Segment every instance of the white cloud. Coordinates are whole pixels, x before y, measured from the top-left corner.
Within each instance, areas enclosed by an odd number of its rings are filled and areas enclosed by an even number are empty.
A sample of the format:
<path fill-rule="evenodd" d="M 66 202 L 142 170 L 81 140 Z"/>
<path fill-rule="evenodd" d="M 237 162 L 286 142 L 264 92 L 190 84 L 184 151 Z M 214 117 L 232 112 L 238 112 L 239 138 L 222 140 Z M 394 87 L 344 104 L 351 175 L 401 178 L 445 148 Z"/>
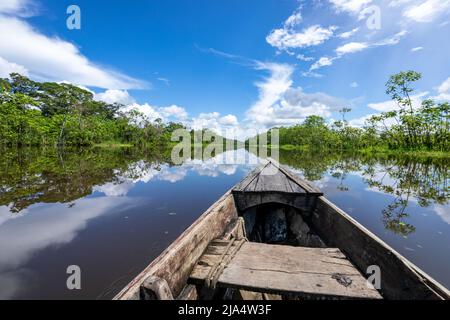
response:
<path fill-rule="evenodd" d="M 450 91 L 450 77 L 448 78 L 439 86 L 438 91 L 440 93 L 449 93 Z"/>
<path fill-rule="evenodd" d="M 36 8 L 36 4 L 33 5 L 30 0 L 2 0 L 0 3 L 0 14 L 8 14 L 12 15 L 25 16 L 23 17 L 29 16 L 33 14 Z"/>
<path fill-rule="evenodd" d="M 423 47 L 414 47 L 416 48 L 412 48 L 411 51 L 412 52 L 417 52 L 423 50 Z"/>
<path fill-rule="evenodd" d="M 359 28 L 355 28 L 347 32 L 344 32 L 338 35 L 338 37 L 343 39 L 347 39 L 351 37 L 359 31 Z"/>
<path fill-rule="evenodd" d="M 201 113 L 196 117 L 192 119 L 191 127 L 195 130 L 200 130 L 205 128 L 209 128 L 212 130 L 217 129 L 221 130 L 221 126 L 219 124 L 220 113 L 216 112 L 213 112 L 209 113 Z"/>
<path fill-rule="evenodd" d="M 157 119 L 162 119 L 162 115 L 157 111 L 155 107 L 152 106 L 147 103 L 143 104 L 133 103 L 121 109 L 122 112 L 128 112 L 137 111 L 144 115 L 144 119 L 136 119 L 138 124 L 145 120 L 154 121 Z"/>
<path fill-rule="evenodd" d="M 368 48 L 369 46 L 369 44 L 360 42 L 352 42 L 341 46 L 336 49 L 336 53 L 339 55 L 341 55 L 358 52 Z"/>
<path fill-rule="evenodd" d="M 147 120 L 152 121 L 159 119 L 166 121 L 170 121 L 174 120 L 183 122 L 187 121 L 188 115 L 187 111 L 182 107 L 176 105 L 172 105 L 164 107 L 159 107 L 153 106 L 148 103 L 140 104 L 125 90 L 110 89 L 104 92 L 95 94 L 94 98 L 99 101 L 103 101 L 110 104 L 117 103 L 124 105 L 124 107 L 120 110 L 123 112 L 129 112 L 133 110 L 136 110 L 143 114 Z M 141 119 L 142 121 L 146 119 Z"/>
<path fill-rule="evenodd" d="M 381 112 L 386 112 L 391 111 L 398 110 L 401 108 L 400 107 L 396 102 L 392 100 L 376 103 L 371 103 L 367 106 L 370 108 Z M 422 92 L 415 95 L 411 96 L 412 104 L 413 104 L 413 108 L 416 109 L 420 107 L 423 100 L 429 93 L 430 92 Z"/>
<path fill-rule="evenodd" d="M 238 125 L 238 121 L 236 117 L 236 116 L 230 114 L 225 116 L 221 118 L 220 117 L 219 123 L 225 126 L 234 126 Z"/>
<path fill-rule="evenodd" d="M 414 0 L 393 0 L 389 2 L 388 6 L 391 7 L 398 7 L 402 5 L 410 2 Z"/>
<path fill-rule="evenodd" d="M 291 65 L 284 64 L 264 63 L 260 63 L 259 69 L 269 71 L 269 76 L 264 79 L 264 81 L 256 84 L 259 90 L 259 100 L 246 112 L 247 120 L 251 122 L 254 127 L 261 128 L 269 128 L 275 126 L 292 125 L 300 122 L 310 115 L 317 115 L 325 117 L 331 116 L 331 112 L 342 104 L 340 100 L 322 93 L 305 93 L 302 88 L 292 88 L 292 76 L 294 69 Z"/>
<path fill-rule="evenodd" d="M 360 85 L 356 82 L 352 82 L 350 85 L 351 88 L 356 88 Z"/>
<path fill-rule="evenodd" d="M 138 125 L 145 120 L 151 121 L 152 122 L 158 119 L 160 119 L 165 122 L 171 121 L 175 121 L 184 123 L 188 123 L 188 115 L 187 111 L 183 108 L 176 105 L 172 105 L 167 107 L 156 107 L 146 103 L 143 104 L 133 103 L 121 109 L 122 112 L 126 112 L 137 111 L 144 115 L 143 119 L 140 118 L 136 119 Z"/>
<path fill-rule="evenodd" d="M 284 24 L 285 28 L 292 28 L 298 25 L 302 22 L 302 16 L 300 10 L 298 9 L 286 20 Z"/>
<path fill-rule="evenodd" d="M 136 102 L 134 98 L 125 90 L 110 89 L 102 93 L 95 94 L 95 100 L 102 101 L 111 104 L 117 103 L 125 105 L 129 105 L 134 103 Z"/>
<path fill-rule="evenodd" d="M 297 57 L 297 59 L 308 62 L 309 61 L 313 61 L 314 59 L 313 57 L 309 57 L 302 54 L 298 54 Z"/>
<path fill-rule="evenodd" d="M 166 78 L 160 77 L 158 78 L 157 79 L 157 80 L 162 82 L 166 84 L 168 86 L 170 86 L 170 80 Z"/>
<path fill-rule="evenodd" d="M 210 113 L 202 113 L 195 117 L 190 120 L 187 124 L 187 126 L 195 130 L 208 129 L 226 138 L 233 139 L 239 139 L 243 140 L 251 136 L 253 136 L 258 133 L 255 128 L 247 127 L 239 123 L 237 117 L 234 115 L 227 115 L 223 116 L 217 112 L 212 112 Z"/>
<path fill-rule="evenodd" d="M 318 60 L 311 66 L 310 71 L 316 70 L 320 68 L 325 66 L 329 66 L 332 65 L 334 59 L 336 58 L 322 57 Z"/>
<path fill-rule="evenodd" d="M 375 42 L 371 45 L 375 47 L 378 46 L 390 46 L 398 44 L 401 40 L 402 38 L 408 34 L 408 31 L 404 30 L 403 30 L 399 32 L 390 37 L 380 40 L 382 41 Z"/>
<path fill-rule="evenodd" d="M 272 32 L 267 36 L 266 41 L 271 45 L 276 48 L 280 50 L 286 50 L 292 48 L 302 48 L 312 46 L 320 45 L 333 36 L 334 32 L 338 27 L 332 26 L 325 28 L 318 25 L 313 25 L 299 32 L 293 31 L 295 30 L 285 28 L 272 30 Z"/>
<path fill-rule="evenodd" d="M 437 215 L 441 217 L 441 218 L 445 223 L 450 224 L 450 212 L 447 207 L 448 206 L 436 204 L 433 209 Z"/>
<path fill-rule="evenodd" d="M 0 270 L 0 274 L 5 270 L 16 268 L 28 260 L 38 251 L 50 246 L 56 246 L 69 243 L 84 229 L 89 221 L 95 218 L 121 208 L 133 207 L 137 205 L 136 201 L 129 198 L 112 199 L 106 198 L 86 199 L 81 199 L 76 201 L 76 210 L 67 210 L 67 205 L 63 204 L 53 204 L 45 206 L 35 206 L 33 214 L 26 215 L 4 222 L 7 224 L 0 233 Z M 18 233 L 22 236 L 17 237 Z"/>
<path fill-rule="evenodd" d="M 175 105 L 170 105 L 172 106 L 164 107 L 159 109 L 159 113 L 165 118 L 174 118 L 179 120 L 183 120 L 187 118 L 189 116 L 188 115 L 187 111 L 183 108 L 179 106 Z"/>
<path fill-rule="evenodd" d="M 364 116 L 350 120 L 349 123 L 350 126 L 355 127 L 361 128 L 365 126 L 366 122 L 371 116 L 376 115 L 377 114 L 369 114 Z"/>
<path fill-rule="evenodd" d="M 450 10 L 450 0 L 426 0 L 419 4 L 408 7 L 403 13 L 403 16 L 407 18 L 416 22 L 431 22 L 437 17 L 444 13 L 448 13 Z"/>
<path fill-rule="evenodd" d="M 373 0 L 329 0 L 329 2 L 333 5 L 337 12 L 345 12 L 353 14 L 356 14 L 369 5 L 372 1 Z"/>
<path fill-rule="evenodd" d="M 398 44 L 403 37 L 408 33 L 404 30 L 397 33 L 390 37 L 385 38 L 377 42 L 367 43 L 369 42 L 351 42 L 343 45 L 339 47 L 335 50 L 336 56 L 331 58 L 327 57 L 322 57 L 317 61 L 310 67 L 310 71 L 316 70 L 322 67 L 331 66 L 335 60 L 342 58 L 344 55 L 359 52 L 371 48 L 375 47 L 388 46 L 392 46 Z"/>
<path fill-rule="evenodd" d="M 247 112 L 247 117 L 254 123 L 263 125 L 268 124 L 274 121 L 273 114 L 273 105 L 280 100 L 282 96 L 291 86 L 293 82 L 292 77 L 294 70 L 293 66 L 287 64 L 265 63 L 259 63 L 257 67 L 260 70 L 269 71 L 270 76 L 264 79 L 264 81 L 256 83 L 259 91 L 259 99 Z"/>
<path fill-rule="evenodd" d="M 0 15 L 0 56 L 12 63 L 22 66 L 27 70 L 31 76 L 39 80 L 58 81 L 64 79 L 77 84 L 88 86 L 110 89 L 122 89 L 141 88 L 145 87 L 145 83 L 114 71 L 103 68 L 93 63 L 80 53 L 79 49 L 73 44 L 55 37 L 48 37 L 33 28 L 27 23 L 17 18 Z"/>
<path fill-rule="evenodd" d="M 311 71 L 305 71 L 301 73 L 303 77 L 318 78 L 322 78 L 323 76 L 324 75 Z"/>
<path fill-rule="evenodd" d="M 437 88 L 439 95 L 433 97 L 431 98 L 440 102 L 445 101 L 450 101 L 450 77 L 449 77 Z"/>
<path fill-rule="evenodd" d="M 1 57 L 0 58 L 0 78 L 8 78 L 11 73 L 18 73 L 23 75 L 27 75 L 29 74 L 28 70 L 24 67 L 15 63 L 12 63 Z"/>

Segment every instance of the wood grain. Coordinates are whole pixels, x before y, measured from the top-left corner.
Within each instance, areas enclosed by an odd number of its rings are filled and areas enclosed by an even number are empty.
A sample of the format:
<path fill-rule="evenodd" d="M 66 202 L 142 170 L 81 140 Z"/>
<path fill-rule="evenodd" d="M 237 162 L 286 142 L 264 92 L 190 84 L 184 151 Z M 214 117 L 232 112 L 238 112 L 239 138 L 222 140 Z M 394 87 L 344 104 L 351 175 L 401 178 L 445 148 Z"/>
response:
<path fill-rule="evenodd" d="M 309 248 L 271 245 L 256 243 L 245 243 L 240 249 L 219 277 L 217 285 L 221 287 L 234 288 L 257 292 L 281 294 L 312 298 L 355 299 L 381 299 L 380 295 L 366 280 L 360 273 L 345 257 L 338 248 Z M 222 242 L 213 242 L 201 258 L 191 274 L 190 281 L 199 284 L 204 283 L 211 267 L 219 263 L 219 259 L 226 245 Z"/>

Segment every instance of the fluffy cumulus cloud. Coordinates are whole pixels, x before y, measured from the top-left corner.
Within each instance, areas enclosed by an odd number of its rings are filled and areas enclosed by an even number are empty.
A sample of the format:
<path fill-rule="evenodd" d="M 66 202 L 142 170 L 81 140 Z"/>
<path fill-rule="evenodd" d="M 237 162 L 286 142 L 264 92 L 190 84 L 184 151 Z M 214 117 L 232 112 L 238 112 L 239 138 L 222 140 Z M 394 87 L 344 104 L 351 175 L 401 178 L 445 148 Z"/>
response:
<path fill-rule="evenodd" d="M 370 4 L 372 3 L 372 0 L 329 0 L 329 1 L 333 6 L 336 10 L 338 12 L 344 12 L 354 14 L 358 14 L 365 8 Z"/>
<path fill-rule="evenodd" d="M 136 111 L 141 115 L 135 117 L 135 122 L 139 125 L 146 121 L 153 121 L 160 119 L 165 122 L 174 121 L 179 122 L 194 130 L 210 129 L 229 138 L 242 137 L 246 136 L 244 133 L 245 130 L 241 127 L 236 116 L 231 114 L 222 116 L 219 112 L 201 113 L 197 116 L 191 118 L 185 108 L 174 104 L 169 106 L 160 107 L 147 103 L 140 104 L 125 90 L 119 90 L 111 89 L 100 93 L 95 93 L 95 99 L 99 101 L 103 101 L 111 104 L 116 103 L 122 104 L 121 112 L 130 113 Z"/>
<path fill-rule="evenodd" d="M 450 77 L 448 78 L 440 85 L 438 89 L 439 93 L 449 93 L 450 91 Z"/>
<path fill-rule="evenodd" d="M 111 104 L 116 103 L 125 105 L 129 105 L 135 103 L 135 99 L 125 90 L 110 89 L 106 91 L 101 93 L 95 94 L 95 98 L 96 100 L 105 102 Z"/>
<path fill-rule="evenodd" d="M 137 103 L 133 103 L 122 108 L 121 111 L 124 112 L 131 112 L 136 111 L 143 115 L 143 118 L 138 117 L 136 118 L 137 124 L 142 123 L 142 120 L 143 121 L 147 120 L 152 122 L 158 119 L 162 119 L 162 115 L 158 112 L 157 107 L 155 107 L 147 103 L 141 104 Z"/>
<path fill-rule="evenodd" d="M 26 70 L 28 74 L 38 80 L 58 81 L 64 79 L 76 84 L 109 89 L 122 89 L 141 88 L 145 87 L 146 83 L 115 71 L 98 66 L 83 55 L 75 45 L 56 37 L 48 37 L 17 16 L 27 13 L 30 1 L 16 0 L 2 0 L 0 6 L 0 55 L 2 64 L 9 60 L 9 67 L 21 71 Z"/>
<path fill-rule="evenodd" d="M 293 28 L 300 24 L 302 21 L 302 17 L 300 9 L 298 9 L 285 21 L 284 26 L 286 28 Z"/>
<path fill-rule="evenodd" d="M 174 118 L 180 120 L 184 120 L 188 118 L 188 114 L 186 110 L 183 108 L 179 106 L 175 105 L 170 105 L 172 106 L 164 107 L 160 108 L 159 111 L 163 118 Z"/>
<path fill-rule="evenodd" d="M 188 114 L 185 109 L 176 105 L 172 105 L 167 107 L 159 107 L 153 106 L 148 103 L 140 104 L 135 102 L 126 106 L 121 109 L 122 112 L 131 112 L 136 111 L 143 115 L 143 117 L 137 117 L 136 120 L 138 124 L 145 120 L 153 122 L 153 121 L 160 119 L 165 122 L 173 121 L 180 122 L 186 125 L 190 124 L 189 123 Z"/>
<path fill-rule="evenodd" d="M 333 60 L 335 60 L 335 58 L 326 57 L 322 57 L 316 61 L 310 68 L 310 71 L 316 70 L 326 66 L 329 66 L 333 64 Z"/>
<path fill-rule="evenodd" d="M 414 109 L 417 109 L 421 107 L 422 103 L 425 99 L 431 99 L 439 101 L 450 101 L 450 77 L 442 83 L 437 89 L 438 95 L 434 96 L 430 95 L 430 92 L 420 92 L 416 94 L 411 96 L 412 104 Z M 372 113 L 349 121 L 349 124 L 353 126 L 360 127 L 364 126 L 366 122 L 371 116 L 379 114 L 382 112 L 386 112 L 399 110 L 401 108 L 395 101 L 391 100 L 380 102 L 374 103 L 370 103 L 366 106 L 371 109 L 376 111 L 380 113 Z M 395 119 L 389 119 L 384 123 L 388 126 L 395 124 Z"/>
<path fill-rule="evenodd" d="M 391 111 L 398 110 L 401 108 L 400 107 L 396 102 L 392 100 L 376 103 L 372 103 L 368 104 L 368 107 L 374 110 L 381 112 L 386 112 Z M 420 107 L 423 100 L 430 93 L 428 92 L 422 92 L 415 95 L 411 96 L 412 103 L 414 108 L 418 108 Z"/>
<path fill-rule="evenodd" d="M 357 118 L 353 119 L 349 121 L 349 125 L 355 127 L 362 128 L 366 126 L 367 124 L 367 120 L 373 116 L 378 115 L 380 114 L 378 113 L 373 113 Z M 389 118 L 384 121 L 382 126 L 390 127 L 396 124 L 396 120 L 392 118 Z"/>
<path fill-rule="evenodd" d="M 144 115 L 145 119 L 151 121 L 155 121 L 156 119 L 160 119 L 164 121 L 170 121 L 174 120 L 182 122 L 186 122 L 188 119 L 188 113 L 184 108 L 177 105 L 172 105 L 164 107 L 159 107 L 153 106 L 148 103 L 140 104 L 125 90 L 110 89 L 103 92 L 96 93 L 94 97 L 97 100 L 112 104 L 116 103 L 121 104 L 124 106 L 121 110 L 123 112 L 137 111 Z"/>
<path fill-rule="evenodd" d="M 319 45 L 323 43 L 334 35 L 334 31 L 338 28 L 334 26 L 327 27 L 323 27 L 319 25 L 314 25 L 304 29 L 300 31 L 296 31 L 292 29 L 281 28 L 273 30 L 267 37 L 266 40 L 271 46 L 275 47 L 280 50 L 286 50 L 294 48 L 302 48 Z"/>
<path fill-rule="evenodd" d="M 357 118 L 353 119 L 349 121 L 349 125 L 355 127 L 361 128 L 365 126 L 366 125 L 366 121 L 372 116 L 377 114 L 375 113 L 371 114 L 370 114 Z"/>
<path fill-rule="evenodd" d="M 218 133 L 222 133 L 226 130 L 225 126 L 226 127 L 238 126 L 238 121 L 236 115 L 229 115 L 223 116 L 217 112 L 213 112 L 209 113 L 202 113 L 192 119 L 190 125 L 193 129 L 198 130 L 206 129 L 207 128 L 217 132 Z"/>
<path fill-rule="evenodd" d="M 238 121 L 236 116 L 230 114 L 223 117 L 219 120 L 220 124 L 224 125 L 225 126 L 234 126 L 238 125 Z"/>
<path fill-rule="evenodd" d="M 259 99 L 250 109 L 247 113 L 247 117 L 253 122 L 263 124 L 269 124 L 275 120 L 273 117 L 274 105 L 280 100 L 283 95 L 293 84 L 292 77 L 294 70 L 293 66 L 287 64 L 265 63 L 259 63 L 257 66 L 258 69 L 267 71 L 271 74 L 261 82 L 255 83 L 259 91 Z"/>
<path fill-rule="evenodd" d="M 341 100 L 323 93 L 307 93 L 301 88 L 293 88 L 292 76 L 294 69 L 291 65 L 284 64 L 264 63 L 260 63 L 257 67 L 270 73 L 263 81 L 256 84 L 259 90 L 259 99 L 247 112 L 247 120 L 251 122 L 255 127 L 268 128 L 276 126 L 297 124 L 310 115 L 317 115 L 325 117 L 331 116 L 331 112 L 344 105 Z"/>
<path fill-rule="evenodd" d="M 449 77 L 438 87 L 437 92 L 438 90 L 438 95 L 432 98 L 438 101 L 450 101 L 450 77 Z"/>
<path fill-rule="evenodd" d="M 404 17 L 415 22 L 430 22 L 434 20 L 438 17 L 445 13 L 450 12 L 450 0 L 427 0 L 425 1 L 421 1 L 410 6 L 402 13 Z"/>
<path fill-rule="evenodd" d="M 0 58 L 0 77 L 3 78 L 8 78 L 11 73 L 19 73 L 23 75 L 28 75 L 29 73 L 27 69 L 23 66 L 10 62 L 5 59 L 1 57 Z"/>

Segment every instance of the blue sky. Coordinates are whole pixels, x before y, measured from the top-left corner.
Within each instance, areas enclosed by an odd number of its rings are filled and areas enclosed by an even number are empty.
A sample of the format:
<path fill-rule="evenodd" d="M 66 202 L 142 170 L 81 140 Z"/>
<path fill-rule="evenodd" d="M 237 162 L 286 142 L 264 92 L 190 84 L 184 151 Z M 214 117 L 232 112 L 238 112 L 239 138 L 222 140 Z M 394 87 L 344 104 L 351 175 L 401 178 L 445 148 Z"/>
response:
<path fill-rule="evenodd" d="M 353 110 L 348 117 L 353 125 L 362 125 L 368 115 L 395 108 L 384 93 L 384 86 L 390 74 L 410 69 L 422 72 L 424 77 L 417 85 L 416 102 L 428 96 L 440 100 L 450 100 L 449 38 L 450 30 L 450 0 L 323 0 L 307 1 L 285 0 L 198 0 L 134 1 L 126 2 L 99 0 L 48 1 L 2 0 L 0 6 L 0 76 L 5 77 L 9 72 L 19 71 L 37 80 L 66 81 L 89 88 L 96 93 L 96 98 L 111 102 L 118 101 L 142 111 L 149 117 L 181 121 L 193 127 L 209 127 L 217 130 L 226 128 L 240 136 L 248 135 L 249 128 L 262 130 L 277 125 L 292 125 L 313 114 L 323 116 L 329 121 L 338 118 L 338 109 L 349 105 Z M 73 3 L 81 8 L 81 30 L 68 30 L 66 9 Z"/>

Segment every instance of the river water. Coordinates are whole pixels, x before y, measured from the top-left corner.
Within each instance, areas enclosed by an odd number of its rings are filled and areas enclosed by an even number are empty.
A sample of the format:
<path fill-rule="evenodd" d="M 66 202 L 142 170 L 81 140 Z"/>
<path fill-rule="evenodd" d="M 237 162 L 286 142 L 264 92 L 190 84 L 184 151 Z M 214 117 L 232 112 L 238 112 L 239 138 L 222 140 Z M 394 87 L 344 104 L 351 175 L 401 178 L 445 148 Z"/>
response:
<path fill-rule="evenodd" d="M 39 149 L 7 150 L 0 154 L 0 299 L 110 299 L 187 228 L 199 216 L 224 193 L 248 174 L 254 166 L 255 156 L 244 150 L 230 151 L 207 160 L 189 159 L 177 166 L 170 164 L 170 151 L 153 152 L 129 149 L 106 150 L 102 149 L 76 150 L 61 152 Z M 450 204 L 449 176 L 450 162 L 448 158 L 376 157 L 343 154 L 281 151 L 280 162 L 321 189 L 327 197 L 403 255 L 450 289 Z M 68 276 L 67 267 L 75 264 L 81 269 L 81 290 L 68 290 L 66 283 Z M 248 160 L 246 164 L 223 164 L 223 157 Z"/>

